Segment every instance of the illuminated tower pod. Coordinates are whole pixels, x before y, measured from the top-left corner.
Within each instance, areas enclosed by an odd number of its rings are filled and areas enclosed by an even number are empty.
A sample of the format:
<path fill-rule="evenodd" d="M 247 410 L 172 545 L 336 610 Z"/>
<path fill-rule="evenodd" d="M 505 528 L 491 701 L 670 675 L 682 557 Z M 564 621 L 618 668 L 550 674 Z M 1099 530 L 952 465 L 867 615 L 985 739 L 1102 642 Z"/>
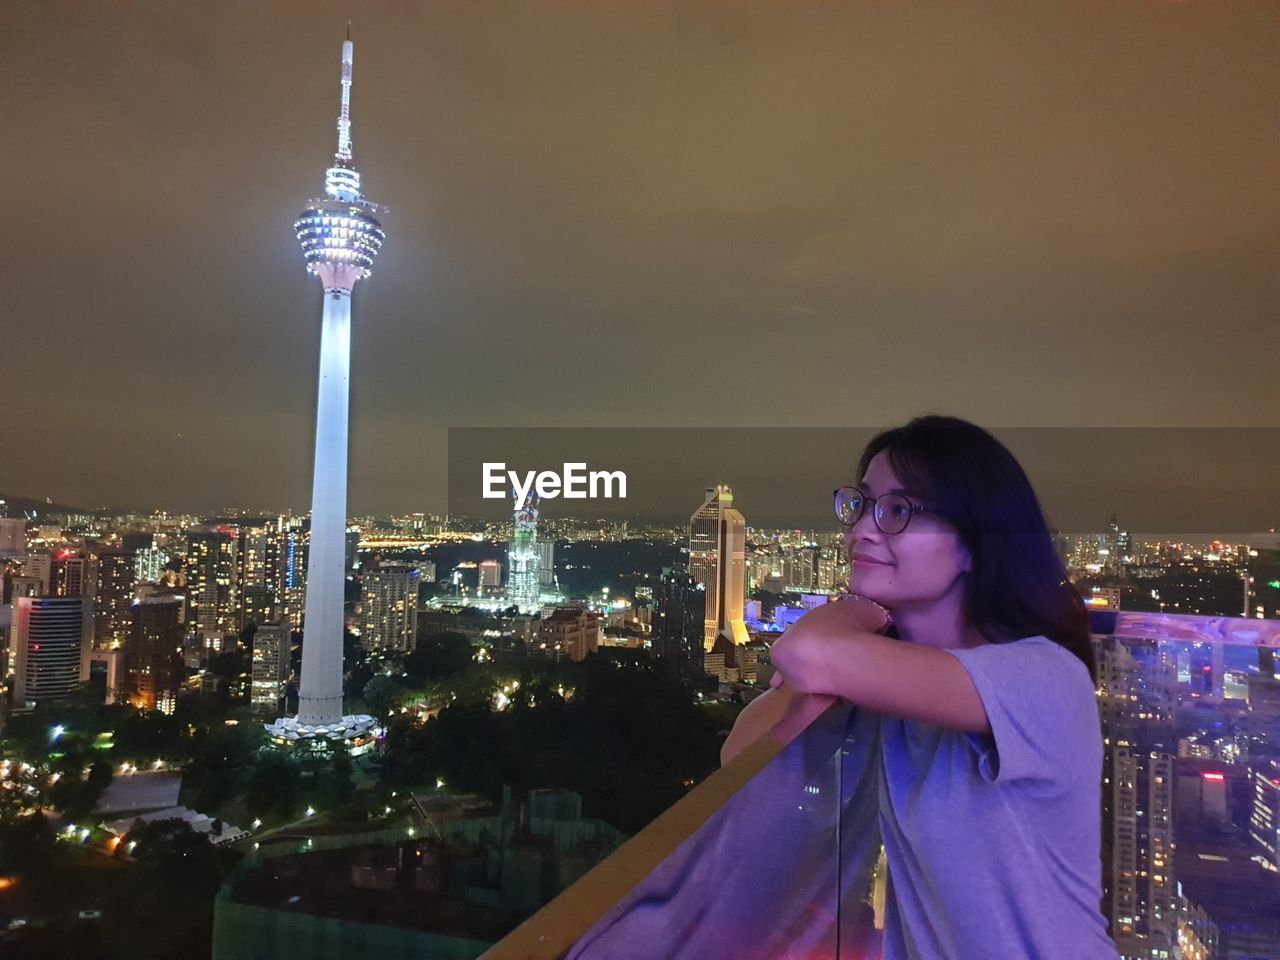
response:
<path fill-rule="evenodd" d="M 529 493 L 522 506 L 517 507 L 514 516 L 514 533 L 509 545 L 509 573 L 506 599 L 525 612 L 536 611 L 540 604 L 540 563 L 541 555 L 537 539 L 538 511 L 538 497 L 533 493 Z"/>
<path fill-rule="evenodd" d="M 343 623 L 351 310 L 352 291 L 356 281 L 369 276 L 371 265 L 386 236 L 375 214 L 383 209 L 360 196 L 360 176 L 353 166 L 349 114 L 353 45 L 349 38 L 342 44 L 341 105 L 337 123 L 338 145 L 334 165 L 325 172 L 325 197 L 311 202 L 294 225 L 308 271 L 320 279 L 324 290 L 310 538 L 306 577 L 303 653 L 298 716 L 270 723 L 269 731 L 278 741 L 311 738 L 343 739 L 358 745 L 371 740 L 375 721 L 369 716 L 342 716 Z"/>

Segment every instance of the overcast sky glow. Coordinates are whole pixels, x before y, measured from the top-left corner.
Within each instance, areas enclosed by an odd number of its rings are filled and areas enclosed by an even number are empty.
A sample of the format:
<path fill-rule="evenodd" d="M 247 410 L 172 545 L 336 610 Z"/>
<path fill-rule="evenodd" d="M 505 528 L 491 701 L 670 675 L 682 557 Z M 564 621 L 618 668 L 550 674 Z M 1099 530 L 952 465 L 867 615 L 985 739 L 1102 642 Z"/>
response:
<path fill-rule="evenodd" d="M 8 5 L 0 70 L 8 141 L 0 194 L 5 224 L 0 492 L 93 506 L 307 509 L 321 290 L 304 272 L 290 225 L 321 182 L 334 149 L 340 43 L 348 16 L 354 21 L 354 154 L 369 198 L 387 205 L 388 245 L 355 297 L 351 513 L 444 509 L 448 426 L 841 426 L 900 422 L 921 411 L 947 412 L 996 426 L 1270 426 L 1280 422 L 1276 367 L 1280 336 L 1277 8 L 1272 4 L 868 5 L 645 2 L 624 4 L 500 4 Z M 706 478 L 690 477 L 693 507 Z"/>

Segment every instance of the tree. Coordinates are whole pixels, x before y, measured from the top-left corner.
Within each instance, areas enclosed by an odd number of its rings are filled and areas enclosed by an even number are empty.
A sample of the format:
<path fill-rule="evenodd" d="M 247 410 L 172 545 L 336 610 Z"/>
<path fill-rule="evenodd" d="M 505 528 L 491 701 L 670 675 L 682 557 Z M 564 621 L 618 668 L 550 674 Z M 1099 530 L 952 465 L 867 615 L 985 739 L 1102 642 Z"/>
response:
<path fill-rule="evenodd" d="M 298 804 L 301 775 L 301 766 L 295 759 L 275 751 L 265 751 L 258 756 L 249 775 L 246 802 L 250 811 L 256 817 L 274 813 L 286 818 L 293 817 Z"/>
<path fill-rule="evenodd" d="M 413 650 L 404 659 L 404 670 L 415 683 L 448 678 L 465 671 L 473 662 L 473 650 L 470 642 L 465 635 L 455 632 L 442 632 L 419 637 Z"/>
<path fill-rule="evenodd" d="M 60 859 L 54 828 L 42 812 L 38 811 L 28 816 L 22 817 L 0 830 L 0 869 L 5 873 L 32 874 L 47 870 Z"/>
<path fill-rule="evenodd" d="M 353 798 L 356 792 L 356 786 L 352 780 L 353 766 L 349 754 L 340 748 L 335 754 L 324 782 L 322 794 L 327 806 L 334 807 L 347 803 Z"/>
<path fill-rule="evenodd" d="M 396 709 L 403 701 L 406 691 L 392 678 L 380 674 L 371 678 L 364 688 L 362 698 L 373 716 L 379 719 L 384 719 Z"/>
<path fill-rule="evenodd" d="M 133 855 L 136 860 L 155 864 L 166 881 L 176 886 L 210 895 L 217 891 L 221 878 L 221 859 L 206 834 L 194 832 L 186 821 L 176 818 L 146 822 L 138 821 L 126 836 L 126 843 L 136 842 Z"/>

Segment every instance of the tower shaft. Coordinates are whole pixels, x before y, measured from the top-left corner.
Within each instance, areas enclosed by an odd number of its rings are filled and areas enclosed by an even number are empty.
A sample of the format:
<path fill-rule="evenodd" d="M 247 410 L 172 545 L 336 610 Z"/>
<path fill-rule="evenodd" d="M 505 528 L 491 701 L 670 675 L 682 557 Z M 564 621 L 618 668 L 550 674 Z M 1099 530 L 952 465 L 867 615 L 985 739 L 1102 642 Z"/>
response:
<path fill-rule="evenodd" d="M 348 433 L 351 321 L 351 290 L 336 287 L 325 290 L 322 322 L 309 555 L 307 567 L 302 673 L 301 678 L 298 721 L 310 725 L 334 725 L 342 719 L 345 543 L 348 457 Z"/>

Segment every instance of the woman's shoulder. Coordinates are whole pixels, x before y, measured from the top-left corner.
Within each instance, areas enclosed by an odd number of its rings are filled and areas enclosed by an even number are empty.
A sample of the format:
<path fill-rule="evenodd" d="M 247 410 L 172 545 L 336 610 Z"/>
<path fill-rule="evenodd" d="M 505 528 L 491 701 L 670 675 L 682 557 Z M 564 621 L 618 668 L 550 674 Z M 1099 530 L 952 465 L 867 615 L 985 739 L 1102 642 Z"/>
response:
<path fill-rule="evenodd" d="M 999 751 L 999 780 L 1075 778 L 1079 770 L 1091 771 L 1102 744 L 1094 686 L 1087 667 L 1075 654 L 1047 636 L 1038 635 L 953 650 L 969 673 L 983 703 L 991 728 L 990 734 L 970 736 L 977 748 L 994 745 Z M 995 764 L 983 772 L 987 779 L 997 779 Z"/>

